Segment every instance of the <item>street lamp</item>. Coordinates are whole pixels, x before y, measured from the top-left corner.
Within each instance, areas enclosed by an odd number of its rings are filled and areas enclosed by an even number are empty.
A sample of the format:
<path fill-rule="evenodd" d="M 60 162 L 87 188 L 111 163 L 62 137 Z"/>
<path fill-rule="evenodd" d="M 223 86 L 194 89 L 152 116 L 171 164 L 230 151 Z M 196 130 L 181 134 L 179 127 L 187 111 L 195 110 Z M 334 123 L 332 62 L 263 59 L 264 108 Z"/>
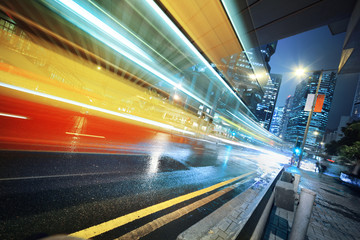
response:
<path fill-rule="evenodd" d="M 332 71 L 337 69 L 331 69 L 323 70 L 324 69 L 320 70 L 320 74 L 318 82 L 317 87 L 313 101 L 311 109 L 309 113 L 304 135 L 302 143 L 300 149 L 301 150 L 300 153 L 298 162 L 297 166 L 298 168 L 300 167 L 300 163 L 302 159 L 304 147 L 307 137 L 311 120 L 313 114 L 317 99 L 319 90 L 324 72 L 327 71 Z M 310 72 L 303 69 L 297 69 L 295 72 L 295 74 L 300 76 L 305 74 L 306 72 Z M 317 71 L 310 71 L 313 72 L 319 72 Z"/>

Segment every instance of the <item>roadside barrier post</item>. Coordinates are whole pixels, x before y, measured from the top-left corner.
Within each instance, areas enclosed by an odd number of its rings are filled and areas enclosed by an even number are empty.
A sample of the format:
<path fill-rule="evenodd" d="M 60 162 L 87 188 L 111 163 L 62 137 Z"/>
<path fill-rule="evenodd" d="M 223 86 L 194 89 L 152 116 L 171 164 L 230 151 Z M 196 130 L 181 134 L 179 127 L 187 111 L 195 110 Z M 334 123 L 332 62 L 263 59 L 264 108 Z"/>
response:
<path fill-rule="evenodd" d="M 296 211 L 290 235 L 289 240 L 304 240 L 307 232 L 307 230 L 309 223 L 314 202 L 316 195 L 316 193 L 308 189 L 306 189 L 302 188 L 301 190 L 299 204 Z"/>

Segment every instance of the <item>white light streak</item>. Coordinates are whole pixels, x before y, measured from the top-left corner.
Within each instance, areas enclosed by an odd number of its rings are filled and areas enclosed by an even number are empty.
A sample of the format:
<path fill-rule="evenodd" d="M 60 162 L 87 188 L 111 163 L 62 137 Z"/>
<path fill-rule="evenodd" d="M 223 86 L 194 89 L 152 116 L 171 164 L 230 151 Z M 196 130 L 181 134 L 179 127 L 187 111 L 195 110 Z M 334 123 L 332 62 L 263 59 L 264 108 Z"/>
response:
<path fill-rule="evenodd" d="M 100 136 L 87 134 L 76 133 L 70 132 L 64 132 L 69 135 L 81 136 L 88 137 L 101 138 L 105 138 L 104 136 Z"/>
<path fill-rule="evenodd" d="M 71 9 L 76 14 L 81 16 L 86 20 L 91 23 L 99 30 L 106 33 L 107 34 L 114 39 L 115 39 L 139 54 L 144 57 L 150 60 L 146 54 L 143 51 L 130 41 L 124 37 L 112 28 L 90 13 L 73 1 L 69 0 L 56 0 Z"/>
<path fill-rule="evenodd" d="M 236 118 L 247 125 L 248 126 L 257 132 L 261 132 L 267 136 L 271 138 L 273 137 L 271 133 L 267 131 L 264 128 L 260 127 L 259 129 L 259 127 L 256 123 L 252 122 L 251 121 L 250 119 L 246 118 L 247 121 L 249 121 L 251 122 L 246 122 L 245 120 L 241 119 L 231 112 L 227 110 L 225 110 L 229 113 L 234 117 Z"/>
<path fill-rule="evenodd" d="M 24 119 L 28 119 L 28 118 L 24 116 L 11 114 L 5 113 L 0 113 L 0 116 L 8 117 L 13 118 Z"/>

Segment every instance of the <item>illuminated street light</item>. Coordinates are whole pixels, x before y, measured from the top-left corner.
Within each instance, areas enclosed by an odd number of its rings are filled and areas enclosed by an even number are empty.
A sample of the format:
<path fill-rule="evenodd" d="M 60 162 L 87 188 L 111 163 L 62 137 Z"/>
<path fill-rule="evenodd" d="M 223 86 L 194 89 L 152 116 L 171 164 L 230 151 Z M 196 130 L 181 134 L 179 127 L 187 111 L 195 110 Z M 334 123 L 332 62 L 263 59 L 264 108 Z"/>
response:
<path fill-rule="evenodd" d="M 295 74 L 298 76 L 303 76 L 306 72 L 307 71 L 303 68 L 299 68 L 295 70 Z"/>
<path fill-rule="evenodd" d="M 175 94 L 173 97 L 175 101 L 178 101 L 180 99 L 179 95 Z"/>
<path fill-rule="evenodd" d="M 319 135 L 319 132 L 318 131 L 314 131 L 313 133 L 315 136 Z"/>
<path fill-rule="evenodd" d="M 312 105 L 311 110 L 309 113 L 309 114 L 306 126 L 303 139 L 300 150 L 299 158 L 297 166 L 298 168 L 300 167 L 300 163 L 302 159 L 304 147 L 306 141 L 309 128 L 311 120 L 315 107 L 318 95 L 319 89 L 321 84 L 323 73 L 324 71 L 328 71 L 337 70 L 335 69 L 329 69 L 325 70 L 321 69 L 320 72 L 320 74 L 318 82 L 317 87 L 313 101 Z M 301 76 L 305 74 L 307 72 L 311 72 L 304 69 L 300 68 L 295 71 L 295 73 L 296 75 Z M 313 72 L 319 72 L 319 71 L 310 71 Z M 315 132 L 314 133 L 316 136 L 318 133 L 318 131 L 316 135 Z"/>

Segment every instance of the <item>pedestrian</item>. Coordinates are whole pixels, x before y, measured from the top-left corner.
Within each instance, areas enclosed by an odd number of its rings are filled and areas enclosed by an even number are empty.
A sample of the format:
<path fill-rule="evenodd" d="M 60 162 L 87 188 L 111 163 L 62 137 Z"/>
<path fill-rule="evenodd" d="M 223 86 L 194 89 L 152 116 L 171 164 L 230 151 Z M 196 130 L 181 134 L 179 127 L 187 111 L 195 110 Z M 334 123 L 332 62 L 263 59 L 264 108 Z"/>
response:
<path fill-rule="evenodd" d="M 320 172 L 320 164 L 318 160 L 317 160 L 315 164 L 315 172 Z"/>
<path fill-rule="evenodd" d="M 326 171 L 328 166 L 327 162 L 323 159 L 320 161 L 320 166 L 321 172 L 325 172 Z"/>

